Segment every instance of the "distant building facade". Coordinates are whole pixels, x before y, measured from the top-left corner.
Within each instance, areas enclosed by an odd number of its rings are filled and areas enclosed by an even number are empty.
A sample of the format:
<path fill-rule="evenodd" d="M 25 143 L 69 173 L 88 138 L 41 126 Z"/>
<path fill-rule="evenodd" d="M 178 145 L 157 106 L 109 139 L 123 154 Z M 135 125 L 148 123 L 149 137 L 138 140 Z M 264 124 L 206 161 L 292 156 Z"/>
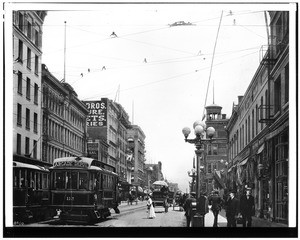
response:
<path fill-rule="evenodd" d="M 42 90 L 43 94 L 42 101 L 43 121 L 42 122 L 43 126 L 42 141 L 42 157 L 43 161 L 52 164 L 55 158 L 74 156 L 86 156 L 87 152 L 86 145 L 86 120 L 88 111 L 84 103 L 79 100 L 77 95 L 73 88 L 67 83 L 63 81 L 60 81 L 53 76 L 49 71 L 46 65 L 42 64 Z"/>
<path fill-rule="evenodd" d="M 128 131 L 131 127 L 128 114 L 120 104 L 109 99 L 105 98 L 101 98 L 100 100 L 84 101 L 89 111 L 87 122 L 88 141 L 87 146 L 88 155 L 98 160 L 109 164 L 116 168 L 116 171 L 119 176 L 119 183 L 120 199 L 125 200 L 130 190 L 134 162 L 134 155 L 131 156 L 128 150 Z"/>
<path fill-rule="evenodd" d="M 204 149 L 205 170 L 206 176 L 205 175 L 207 185 L 206 188 L 206 192 L 209 193 L 214 189 L 224 190 L 227 186 L 226 185 L 225 177 L 223 176 L 226 170 L 227 154 L 227 137 L 226 126 L 229 119 L 226 118 L 226 114 L 222 114 L 222 107 L 213 103 L 212 105 L 206 106 L 206 119 L 205 123 L 207 127 L 213 127 L 215 130 L 214 140 L 210 143 L 205 144 Z"/>
<path fill-rule="evenodd" d="M 145 139 L 146 137 L 144 133 L 141 128 L 137 125 L 131 125 L 129 129 L 127 131 L 127 136 L 128 146 L 129 148 L 132 152 L 134 161 L 132 166 L 133 170 L 131 177 L 131 184 L 135 186 L 139 186 L 143 187 L 147 184 L 145 179 L 144 166 L 146 160 L 145 155 Z"/>

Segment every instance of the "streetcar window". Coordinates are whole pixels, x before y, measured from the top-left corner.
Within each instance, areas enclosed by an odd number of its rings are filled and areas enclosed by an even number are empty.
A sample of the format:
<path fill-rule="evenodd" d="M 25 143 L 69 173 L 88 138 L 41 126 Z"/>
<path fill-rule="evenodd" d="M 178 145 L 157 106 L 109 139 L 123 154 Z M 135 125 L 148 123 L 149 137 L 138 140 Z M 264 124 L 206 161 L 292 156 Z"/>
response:
<path fill-rule="evenodd" d="M 42 176 L 43 174 L 42 179 L 42 187 L 43 189 L 47 189 L 48 184 L 47 181 L 48 183 L 47 174 L 43 173 Z"/>
<path fill-rule="evenodd" d="M 21 188 L 25 188 L 26 187 L 25 180 L 26 179 L 25 176 L 26 170 L 21 170 L 20 185 Z"/>
<path fill-rule="evenodd" d="M 19 183 L 20 179 L 19 181 L 20 178 L 19 173 L 20 171 L 16 169 L 13 170 L 14 180 L 14 187 L 19 187 Z"/>
<path fill-rule="evenodd" d="M 103 188 L 107 188 L 108 186 L 108 176 L 107 175 L 103 175 Z"/>
<path fill-rule="evenodd" d="M 56 172 L 55 175 L 55 188 L 58 189 L 65 189 L 65 172 Z"/>
<path fill-rule="evenodd" d="M 95 189 L 94 188 L 94 179 L 95 177 L 93 172 L 90 172 L 89 177 L 89 190 Z"/>
<path fill-rule="evenodd" d="M 86 189 L 87 191 L 87 182 L 88 184 L 87 178 L 87 176 L 88 178 L 87 173 L 79 172 L 79 189 Z"/>
<path fill-rule="evenodd" d="M 67 172 L 67 176 L 66 180 L 67 184 L 67 189 L 77 189 L 77 183 L 78 181 L 77 176 L 78 176 L 77 172 Z"/>

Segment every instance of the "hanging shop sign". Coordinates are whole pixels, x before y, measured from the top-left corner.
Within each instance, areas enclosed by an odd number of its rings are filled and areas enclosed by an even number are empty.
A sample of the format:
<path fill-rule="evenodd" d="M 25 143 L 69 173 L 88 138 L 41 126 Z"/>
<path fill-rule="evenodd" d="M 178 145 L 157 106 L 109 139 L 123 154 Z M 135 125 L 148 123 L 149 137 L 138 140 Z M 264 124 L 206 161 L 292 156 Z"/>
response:
<path fill-rule="evenodd" d="M 99 143 L 87 143 L 87 150 L 88 156 L 97 160 L 98 160 L 99 150 Z"/>

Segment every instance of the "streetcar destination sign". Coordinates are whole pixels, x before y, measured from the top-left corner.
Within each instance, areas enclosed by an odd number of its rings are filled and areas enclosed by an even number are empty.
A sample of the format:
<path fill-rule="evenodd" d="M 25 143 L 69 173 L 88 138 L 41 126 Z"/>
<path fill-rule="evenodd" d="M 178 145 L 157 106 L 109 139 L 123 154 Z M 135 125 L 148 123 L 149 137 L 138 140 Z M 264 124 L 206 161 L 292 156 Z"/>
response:
<path fill-rule="evenodd" d="M 75 167 L 88 168 L 89 165 L 87 164 L 89 163 L 77 161 L 61 161 L 59 162 L 54 162 L 54 167 Z"/>

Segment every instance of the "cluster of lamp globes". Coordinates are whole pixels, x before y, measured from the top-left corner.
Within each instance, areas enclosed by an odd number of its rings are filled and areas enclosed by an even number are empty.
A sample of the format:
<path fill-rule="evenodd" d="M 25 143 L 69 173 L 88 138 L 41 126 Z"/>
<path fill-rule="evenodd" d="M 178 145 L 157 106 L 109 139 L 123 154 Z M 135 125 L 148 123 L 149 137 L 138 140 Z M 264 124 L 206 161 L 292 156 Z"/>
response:
<path fill-rule="evenodd" d="M 203 121 L 199 120 L 195 122 L 194 122 L 193 126 L 195 135 L 198 137 L 203 137 L 205 132 L 206 132 L 206 136 L 211 139 L 214 135 L 215 133 L 215 129 L 212 127 L 207 127 L 205 123 Z M 184 127 L 182 130 L 184 136 L 186 140 L 187 138 L 191 132 L 190 128 L 188 127 Z"/>

